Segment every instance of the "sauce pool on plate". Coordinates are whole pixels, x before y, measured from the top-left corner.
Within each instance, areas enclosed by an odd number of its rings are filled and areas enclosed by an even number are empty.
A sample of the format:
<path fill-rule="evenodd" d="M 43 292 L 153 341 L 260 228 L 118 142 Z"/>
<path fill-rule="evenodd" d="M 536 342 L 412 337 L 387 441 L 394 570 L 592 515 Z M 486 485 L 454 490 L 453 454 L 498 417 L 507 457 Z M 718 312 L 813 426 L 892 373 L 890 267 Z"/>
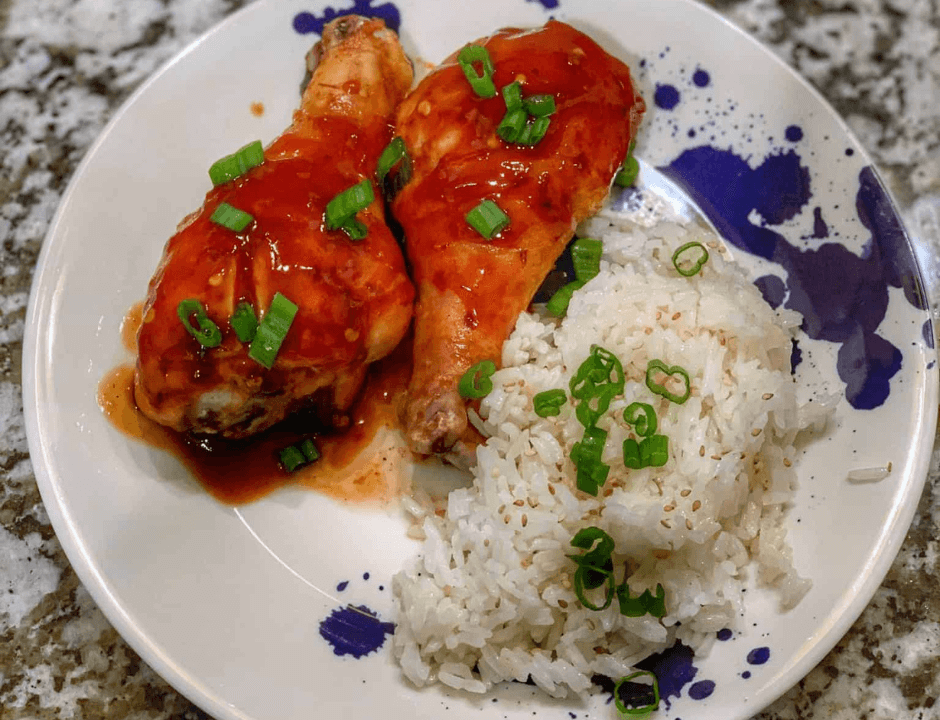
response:
<path fill-rule="evenodd" d="M 410 457 L 398 432 L 398 406 L 403 396 L 411 370 L 410 347 L 406 341 L 390 356 L 374 364 L 359 401 L 350 412 L 348 425 L 343 430 L 325 430 L 311 418 L 297 415 L 253 438 L 237 441 L 178 433 L 155 422 L 141 413 L 134 400 L 134 366 L 131 362 L 114 368 L 101 379 L 98 389 L 98 403 L 110 423 L 124 433 L 152 447 L 172 453 L 215 498 L 227 504 L 242 504 L 257 500 L 275 489 L 289 485 L 302 485 L 347 502 L 390 502 L 401 493 L 405 461 Z M 321 455 L 316 462 L 289 473 L 279 464 L 279 453 L 284 447 L 298 443 L 307 438 L 313 439 Z M 138 303 L 130 309 L 121 325 L 122 344 L 130 351 L 135 351 L 135 338 L 142 319 L 142 304 Z"/>

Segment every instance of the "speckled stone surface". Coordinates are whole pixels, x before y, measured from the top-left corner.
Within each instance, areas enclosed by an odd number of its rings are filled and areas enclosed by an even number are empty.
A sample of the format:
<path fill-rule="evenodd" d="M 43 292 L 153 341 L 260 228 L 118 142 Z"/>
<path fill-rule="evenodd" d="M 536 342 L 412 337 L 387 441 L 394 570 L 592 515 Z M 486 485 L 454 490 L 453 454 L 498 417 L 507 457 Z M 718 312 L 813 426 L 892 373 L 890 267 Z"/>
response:
<path fill-rule="evenodd" d="M 21 347 L 29 284 L 45 232 L 66 185 L 85 151 L 129 93 L 162 63 L 219 20 L 245 3 L 241 0 L 0 0 L 0 303 L 0 716 L 1 720 L 78 718 L 125 719 L 203 718 L 207 716 L 167 686 L 117 635 L 74 575 L 44 512 L 28 458 L 21 400 Z M 718 0 L 712 4 L 731 21 L 759 38 L 815 85 L 847 121 L 875 159 L 899 203 L 915 242 L 923 248 L 930 293 L 936 307 L 940 294 L 940 13 L 937 2 L 920 0 Z M 935 452 L 929 481 L 907 540 L 882 587 L 849 633 L 814 671 L 759 717 L 765 719 L 924 719 L 940 717 L 940 471 L 940 453 Z"/>

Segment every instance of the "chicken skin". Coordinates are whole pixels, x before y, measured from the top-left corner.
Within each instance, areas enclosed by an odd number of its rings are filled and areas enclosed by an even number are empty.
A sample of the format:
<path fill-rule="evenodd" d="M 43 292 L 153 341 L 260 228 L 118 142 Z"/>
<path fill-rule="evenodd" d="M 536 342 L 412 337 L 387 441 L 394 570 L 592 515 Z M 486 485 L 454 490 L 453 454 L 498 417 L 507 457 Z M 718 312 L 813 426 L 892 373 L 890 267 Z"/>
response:
<path fill-rule="evenodd" d="M 389 353 L 408 331 L 415 295 L 400 248 L 387 227 L 380 195 L 355 216 L 368 230 L 365 239 L 354 240 L 342 230 L 327 230 L 323 221 L 326 204 L 339 193 L 374 175 L 378 156 L 390 140 L 392 115 L 413 81 L 412 68 L 394 33 L 381 22 L 349 15 L 329 23 L 312 55 L 313 72 L 291 126 L 264 151 L 264 161 L 241 176 L 212 188 L 200 210 L 185 219 L 169 242 L 149 287 L 139 334 L 134 396 L 142 413 L 175 430 L 242 438 L 264 430 L 299 408 L 311 408 L 328 421 L 350 407 L 361 387 L 368 365 Z M 277 292 L 299 307 L 270 368 L 249 355 L 250 342 L 242 342 L 229 322 L 238 305 L 249 302 L 261 323 Z M 222 334 L 219 345 L 205 348 L 183 323 L 180 303 L 197 299 Z M 210 218 L 223 201 L 254 218 L 241 232 L 214 223 Z"/>
<path fill-rule="evenodd" d="M 444 453 L 459 458 L 472 434 L 467 428 L 466 402 L 458 393 L 458 382 L 466 370 L 485 358 L 499 363 L 502 344 L 572 236 L 577 223 L 598 210 L 608 193 L 613 177 L 624 160 L 645 108 L 626 66 L 581 32 L 554 20 L 539 29 L 526 31 L 507 29 L 472 44 L 485 46 L 494 65 L 495 97 L 478 97 L 457 62 L 457 53 L 422 80 L 397 111 L 396 128 L 412 158 L 413 176 L 393 201 L 392 210 L 403 229 L 418 295 L 415 310 L 414 368 L 402 419 L 411 448 L 418 453 Z M 505 142 L 496 131 L 508 108 L 499 89 L 517 80 L 524 96 L 553 95 L 556 108 L 544 138 L 533 146 Z M 465 215 L 484 200 L 492 200 L 509 217 L 510 225 L 488 240 L 466 222 Z"/>

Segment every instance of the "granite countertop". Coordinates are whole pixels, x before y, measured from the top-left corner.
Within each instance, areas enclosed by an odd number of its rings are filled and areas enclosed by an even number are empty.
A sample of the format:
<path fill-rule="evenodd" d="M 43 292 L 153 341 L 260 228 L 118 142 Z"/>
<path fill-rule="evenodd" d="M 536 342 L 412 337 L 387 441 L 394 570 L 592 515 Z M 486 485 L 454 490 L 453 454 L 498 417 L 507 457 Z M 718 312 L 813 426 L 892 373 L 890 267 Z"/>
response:
<path fill-rule="evenodd" d="M 172 689 L 131 650 L 103 616 L 73 572 L 50 525 L 33 476 L 27 449 L 21 397 L 21 350 L 29 285 L 43 238 L 66 184 L 89 146 L 127 96 L 160 65 L 218 21 L 244 4 L 243 0 L 0 0 L 0 323 L 0 585 L 0 718 L 64 719 L 69 718 L 203 718 L 207 716 Z M 923 247 L 931 299 L 938 306 L 940 222 L 940 9 L 936 0 L 716 0 L 710 4 L 731 21 L 759 38 L 817 87 L 846 120 L 874 158 L 899 203 L 915 243 Z M 874 599 L 843 640 L 809 675 L 759 717 L 783 719 L 836 718 L 940 718 L 935 702 L 940 696 L 940 474 L 935 451 L 928 483 L 902 550 Z"/>

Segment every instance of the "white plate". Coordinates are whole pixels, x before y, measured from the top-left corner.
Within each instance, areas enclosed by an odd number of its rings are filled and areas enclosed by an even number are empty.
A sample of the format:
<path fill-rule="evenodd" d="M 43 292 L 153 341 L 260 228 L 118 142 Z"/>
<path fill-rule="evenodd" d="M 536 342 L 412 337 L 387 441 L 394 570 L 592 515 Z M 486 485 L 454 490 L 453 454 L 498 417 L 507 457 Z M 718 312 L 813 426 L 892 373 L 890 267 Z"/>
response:
<path fill-rule="evenodd" d="M 259 0 L 199 40 L 142 87 L 117 115 L 77 171 L 47 237 L 31 296 L 24 357 L 24 399 L 31 454 L 48 514 L 77 573 L 117 629 L 151 666 L 188 697 L 218 718 L 289 719 L 315 717 L 460 718 L 614 717 L 601 696 L 593 706 L 550 701 L 527 686 L 512 686 L 484 699 L 413 688 L 403 681 L 385 649 L 358 660 L 336 656 L 319 634 L 319 623 L 347 601 L 367 605 L 390 620 L 389 579 L 415 546 L 404 537 L 401 515 L 344 507 L 311 491 L 287 490 L 237 509 L 215 503 L 170 457 L 128 440 L 106 422 L 96 404 L 96 386 L 102 375 L 124 358 L 117 329 L 126 310 L 141 297 L 165 243 L 179 219 L 198 205 L 208 185 L 206 169 L 213 160 L 253 137 L 269 142 L 288 124 L 303 73 L 303 57 L 317 35 L 297 32 L 324 17 L 318 0 Z M 777 250 L 769 262 L 736 248 L 735 257 L 759 275 L 775 275 L 788 281 L 792 299 L 813 288 L 811 326 L 821 315 L 832 340 L 803 338 L 797 375 L 804 395 L 849 389 L 859 409 L 843 401 L 832 435 L 808 449 L 800 464 L 801 485 L 790 518 L 796 565 L 815 585 L 796 610 L 779 615 L 772 596 L 754 592 L 743 632 L 696 661 L 697 679 L 716 682 L 706 700 L 691 699 L 688 686 L 658 716 L 748 718 L 789 688 L 829 651 L 867 604 L 899 549 L 922 489 L 935 428 L 937 397 L 936 355 L 913 251 L 864 151 L 819 96 L 763 48 L 703 7 L 683 0 L 540 0 L 484 0 L 460 6 L 426 0 L 356 1 L 357 10 L 399 15 L 405 49 L 431 62 L 502 25 L 539 25 L 553 15 L 585 30 L 633 66 L 650 107 L 636 152 L 646 163 L 665 170 L 737 248 L 768 240 Z M 892 462 L 892 473 L 879 483 L 849 484 L 846 470 Z M 757 646 L 771 649 L 767 663 L 750 666 L 745 657 Z M 888 370 L 854 365 L 867 357 L 887 358 Z M 255 100 L 266 107 L 260 118 L 248 111 Z"/>

